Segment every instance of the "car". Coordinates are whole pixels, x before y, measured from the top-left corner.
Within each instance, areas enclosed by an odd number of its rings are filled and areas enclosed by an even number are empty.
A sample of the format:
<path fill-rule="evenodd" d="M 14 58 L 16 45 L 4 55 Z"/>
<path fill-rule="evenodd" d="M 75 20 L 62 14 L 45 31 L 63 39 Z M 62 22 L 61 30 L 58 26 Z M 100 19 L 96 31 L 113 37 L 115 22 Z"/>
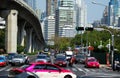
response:
<path fill-rule="evenodd" d="M 11 64 L 12 66 L 17 65 L 27 64 L 26 63 L 26 57 L 25 56 L 21 54 L 17 54 L 17 56 L 16 54 L 12 60 L 11 59 Z"/>
<path fill-rule="evenodd" d="M 55 57 L 56 58 L 66 58 L 65 54 L 59 53 L 60 54 L 56 54 Z"/>
<path fill-rule="evenodd" d="M 39 54 L 36 59 L 35 61 L 38 62 L 50 62 L 50 58 L 45 54 Z"/>
<path fill-rule="evenodd" d="M 84 64 L 85 62 L 85 60 L 86 56 L 82 54 L 78 54 L 74 57 L 76 58 L 75 63 L 80 63 Z"/>
<path fill-rule="evenodd" d="M 6 57 L 7 57 L 8 63 L 11 64 L 11 60 L 13 59 L 16 54 L 17 56 L 17 53 L 11 52 L 9 53 L 8 53 Z"/>
<path fill-rule="evenodd" d="M 100 63 L 98 61 L 95 57 L 87 57 L 85 61 L 85 67 L 90 67 L 99 68 L 100 67 Z"/>
<path fill-rule="evenodd" d="M 29 66 L 31 65 L 28 64 L 26 65 L 24 65 L 19 68 L 13 68 L 9 71 L 8 76 L 8 78 L 40 78 L 38 76 L 31 72 L 27 72 L 23 71 L 25 72 L 22 71 Z M 13 76 L 13 74 L 14 74 L 14 75 Z"/>
<path fill-rule="evenodd" d="M 9 52 L 8 55 L 13 56 L 14 56 L 18 53 L 14 52 Z"/>
<path fill-rule="evenodd" d="M 66 67 L 68 63 L 66 59 L 66 57 L 61 58 L 63 57 L 58 57 L 60 58 L 56 58 L 54 64 L 57 65 Z"/>
<path fill-rule="evenodd" d="M 8 62 L 6 56 L 2 55 L 0 55 L 0 66 L 4 66 L 8 65 Z"/>
<path fill-rule="evenodd" d="M 34 74 L 35 75 L 36 75 L 40 78 L 76 78 L 77 76 L 70 70 L 65 69 L 58 66 L 50 63 L 38 62 L 32 62 L 34 63 L 30 63 L 28 66 L 21 68 L 14 68 L 9 71 L 8 76 L 10 78 L 11 77 L 15 77 L 16 78 L 16 76 L 18 76 L 19 74 L 19 76 L 24 73 L 29 73 L 29 72 Z M 33 76 L 33 75 L 29 75 L 34 77 L 31 78 L 37 78 Z M 29 77 L 25 77 L 23 78 L 27 78 Z"/>
<path fill-rule="evenodd" d="M 22 73 L 21 73 L 15 76 L 15 78 L 39 78 L 37 75 L 31 72 L 24 72 Z"/>

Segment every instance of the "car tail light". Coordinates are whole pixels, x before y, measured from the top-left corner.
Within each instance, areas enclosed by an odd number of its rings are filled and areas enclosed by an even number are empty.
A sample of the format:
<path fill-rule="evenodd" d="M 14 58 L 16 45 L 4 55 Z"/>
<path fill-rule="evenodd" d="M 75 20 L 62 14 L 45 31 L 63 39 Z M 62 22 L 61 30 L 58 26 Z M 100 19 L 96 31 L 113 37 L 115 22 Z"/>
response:
<path fill-rule="evenodd" d="M 19 74 L 24 72 L 24 70 L 15 68 L 15 69 L 12 70 L 12 72 L 16 73 L 14 74 Z"/>

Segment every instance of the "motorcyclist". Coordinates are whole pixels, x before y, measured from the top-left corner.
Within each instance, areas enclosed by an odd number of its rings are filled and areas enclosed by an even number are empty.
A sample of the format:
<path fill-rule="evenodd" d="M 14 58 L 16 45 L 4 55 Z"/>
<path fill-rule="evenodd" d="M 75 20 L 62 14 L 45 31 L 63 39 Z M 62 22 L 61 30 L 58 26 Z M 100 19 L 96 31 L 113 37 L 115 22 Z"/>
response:
<path fill-rule="evenodd" d="M 119 63 L 118 57 L 114 62 L 114 70 L 118 70 L 118 68 L 117 68 L 120 62 Z"/>
<path fill-rule="evenodd" d="M 70 56 L 72 57 L 69 59 L 69 66 L 72 66 L 75 61 L 75 57 L 74 56 Z"/>

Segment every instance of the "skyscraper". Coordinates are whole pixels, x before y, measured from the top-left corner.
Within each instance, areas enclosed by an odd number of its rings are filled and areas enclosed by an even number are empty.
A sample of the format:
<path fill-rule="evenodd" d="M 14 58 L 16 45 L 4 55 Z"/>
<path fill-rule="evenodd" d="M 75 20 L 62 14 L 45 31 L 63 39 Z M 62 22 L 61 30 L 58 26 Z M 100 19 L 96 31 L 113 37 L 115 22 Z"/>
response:
<path fill-rule="evenodd" d="M 76 26 L 86 26 L 87 20 L 86 22 L 87 18 L 86 19 L 87 15 L 86 6 L 84 0 L 59 0 L 58 3 L 58 7 L 56 11 L 56 15 L 55 13 L 56 17 L 56 35 L 60 37 L 65 37 L 67 36 L 68 38 L 68 35 L 65 35 L 70 33 L 72 32 L 69 37 L 73 37 L 75 36 L 77 32 L 76 31 Z M 69 32 L 67 33 L 65 32 L 67 31 L 69 30 Z"/>
<path fill-rule="evenodd" d="M 48 16 L 56 14 L 55 13 L 55 11 L 57 7 L 57 0 L 46 0 L 46 15 Z"/>
<path fill-rule="evenodd" d="M 76 26 L 82 27 L 81 26 L 83 27 L 88 25 L 86 25 L 87 23 L 87 7 L 84 0 L 75 0 L 75 7 L 76 15 L 75 13 L 76 17 Z"/>
<path fill-rule="evenodd" d="M 109 5 L 109 15 L 108 16 L 109 26 L 118 26 L 118 20 L 120 16 L 120 0 L 110 0 Z"/>

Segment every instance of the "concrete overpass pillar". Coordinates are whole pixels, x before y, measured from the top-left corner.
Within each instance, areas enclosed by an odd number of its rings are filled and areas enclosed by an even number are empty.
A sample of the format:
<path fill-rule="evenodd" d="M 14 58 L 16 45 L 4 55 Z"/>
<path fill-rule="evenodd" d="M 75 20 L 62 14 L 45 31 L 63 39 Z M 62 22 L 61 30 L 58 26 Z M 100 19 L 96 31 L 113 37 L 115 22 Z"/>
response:
<path fill-rule="evenodd" d="M 22 22 L 20 22 L 18 28 L 18 44 L 22 46 L 24 46 L 24 35 L 25 31 L 24 28 L 26 24 L 26 21 Z"/>
<path fill-rule="evenodd" d="M 26 35 L 27 41 L 26 45 L 27 43 L 26 48 L 27 52 L 31 53 L 32 49 L 32 33 L 33 29 L 32 28 L 28 28 L 27 30 L 26 28 Z"/>
<path fill-rule="evenodd" d="M 17 51 L 17 28 L 18 30 L 17 25 L 17 19 L 18 11 L 16 10 L 11 10 L 9 14 L 8 15 L 6 22 L 6 42 L 5 40 L 6 44 L 6 49 L 7 53 L 12 52 L 16 53 Z"/>
<path fill-rule="evenodd" d="M 36 45 L 35 37 L 36 37 L 34 33 L 32 39 L 32 52 L 35 52 L 35 43 Z"/>

